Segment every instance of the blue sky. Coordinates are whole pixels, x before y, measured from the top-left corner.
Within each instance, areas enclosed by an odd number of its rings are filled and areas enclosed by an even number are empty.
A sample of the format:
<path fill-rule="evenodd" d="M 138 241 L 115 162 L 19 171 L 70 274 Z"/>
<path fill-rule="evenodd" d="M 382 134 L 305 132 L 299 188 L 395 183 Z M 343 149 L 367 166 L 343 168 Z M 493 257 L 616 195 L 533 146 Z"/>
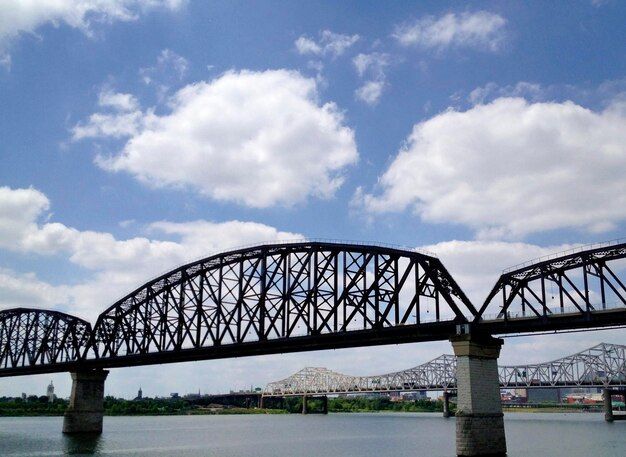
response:
<path fill-rule="evenodd" d="M 130 0 L 3 1 L 0 10 L 0 310 L 19 306 L 62 310 L 95 322 L 97 315 L 117 299 L 153 277 L 183 263 L 227 249 L 259 242 L 312 238 L 379 242 L 426 249 L 438 255 L 476 305 L 480 304 L 504 267 L 580 245 L 624 237 L 626 230 L 626 5 L 616 0 L 536 2 L 345 2 Z M 372 374 L 409 368 L 452 350 L 447 342 L 344 350 L 113 370 L 107 382 L 107 393 L 131 398 L 140 386 L 147 396 L 239 389 L 283 378 L 305 366 L 322 366 L 352 374 Z M 500 361 L 508 364 L 556 359 L 605 341 L 624 344 L 623 330 L 507 339 Z M 43 392 L 52 377 L 60 396 L 69 395 L 69 374 L 0 379 L 0 395 Z"/>

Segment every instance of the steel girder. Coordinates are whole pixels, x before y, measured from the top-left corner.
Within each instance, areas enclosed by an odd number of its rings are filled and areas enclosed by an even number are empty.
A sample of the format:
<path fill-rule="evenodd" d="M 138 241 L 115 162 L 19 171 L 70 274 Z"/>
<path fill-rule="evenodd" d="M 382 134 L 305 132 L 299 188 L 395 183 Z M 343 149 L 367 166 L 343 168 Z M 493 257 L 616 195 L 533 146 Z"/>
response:
<path fill-rule="evenodd" d="M 572 253 L 539 262 L 502 274 L 485 301 L 474 320 L 473 326 L 491 334 L 508 333 L 519 331 L 540 331 L 600 327 L 626 324 L 626 261 L 626 243 L 616 243 Z"/>
<path fill-rule="evenodd" d="M 424 364 L 402 371 L 380 375 L 366 376 L 352 376 L 334 372 L 325 368 L 306 368 L 287 378 L 267 384 L 263 392 L 263 396 L 284 396 L 310 394 L 327 394 L 373 392 L 390 392 L 432 390 L 456 390 L 456 357 L 452 355 L 443 355 Z M 576 387 L 591 386 L 595 387 L 626 386 L 626 346 L 602 343 L 584 351 L 549 362 L 538 364 L 499 367 L 500 388 Z"/>
<path fill-rule="evenodd" d="M 79 318 L 59 312 L 34 309 L 17 308 L 0 311 L 0 376 L 6 376 L 34 372 L 61 371 L 75 365 L 79 361 L 87 346 L 91 335 L 91 324 Z"/>
<path fill-rule="evenodd" d="M 287 244 L 260 246 L 216 255 L 181 267 L 146 284 L 116 303 L 100 315 L 94 328 L 92 345 L 86 355 L 94 365 L 121 366 L 284 352 L 438 339 L 446 339 L 455 332 L 456 324 L 467 323 L 477 311 L 436 257 L 421 253 L 377 246 L 315 242 L 299 242 Z"/>

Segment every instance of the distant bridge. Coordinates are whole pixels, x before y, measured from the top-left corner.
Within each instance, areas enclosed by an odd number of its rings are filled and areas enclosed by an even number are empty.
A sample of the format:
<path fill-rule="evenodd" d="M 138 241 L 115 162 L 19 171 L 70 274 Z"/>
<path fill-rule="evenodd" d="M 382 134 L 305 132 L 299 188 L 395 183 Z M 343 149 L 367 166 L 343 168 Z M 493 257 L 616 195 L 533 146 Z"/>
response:
<path fill-rule="evenodd" d="M 322 368 L 307 367 L 285 379 L 269 383 L 264 389 L 263 396 L 269 397 L 274 396 L 323 395 L 355 393 L 392 392 L 431 390 L 449 391 L 456 388 L 456 357 L 452 355 L 442 355 L 426 363 L 403 371 L 371 376 L 350 376 Z M 626 386 L 626 346 L 602 343 L 589 349 L 554 361 L 538 364 L 514 366 L 499 366 L 500 388 L 574 387 L 597 387 Z"/>
<path fill-rule="evenodd" d="M 497 335 L 626 325 L 626 292 L 623 263 L 626 256 L 626 242 L 613 242 L 589 247 L 533 263 L 503 274 L 480 309 L 473 305 L 440 261 L 431 254 L 379 246 L 314 242 L 263 245 L 216 255 L 182 266 L 145 284 L 103 311 L 93 327 L 83 319 L 58 312 L 23 308 L 0 311 L 0 376 L 84 370 L 325 349 L 442 340 L 464 333 Z"/>

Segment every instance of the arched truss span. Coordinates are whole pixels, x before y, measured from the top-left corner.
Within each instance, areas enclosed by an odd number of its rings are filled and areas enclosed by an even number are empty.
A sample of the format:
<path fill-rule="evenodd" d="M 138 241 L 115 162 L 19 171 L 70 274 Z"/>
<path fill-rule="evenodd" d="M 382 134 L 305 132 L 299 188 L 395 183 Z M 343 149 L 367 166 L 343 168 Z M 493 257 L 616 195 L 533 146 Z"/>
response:
<path fill-rule="evenodd" d="M 94 329 L 94 342 L 86 358 L 100 360 L 103 366 L 121 366 L 261 354 L 440 339 L 446 339 L 455 332 L 455 326 L 470 321 L 477 311 L 437 258 L 421 253 L 374 246 L 312 242 L 260 246 L 216 255 L 181 267 L 146 284 L 116 303 L 100 315 Z"/>
<path fill-rule="evenodd" d="M 502 274 L 485 301 L 474 321 L 474 326 L 492 334 L 520 331 L 541 331 L 598 327 L 626 324 L 626 243 L 610 243 L 604 246 L 573 253 L 537 263 Z"/>
<path fill-rule="evenodd" d="M 287 378 L 267 384 L 263 392 L 263 396 L 284 396 L 310 394 L 326 394 L 368 392 L 389 392 L 456 389 L 456 357 L 452 355 L 442 355 L 424 364 L 402 371 L 380 375 L 368 376 L 352 376 L 334 372 L 325 368 L 306 368 Z M 602 343 L 584 351 L 549 362 L 537 364 L 499 367 L 500 388 L 569 387 L 605 387 L 626 385 L 626 346 Z"/>
<path fill-rule="evenodd" d="M 312 367 L 307 367 L 287 378 L 267 384 L 263 392 L 263 396 L 284 396 L 310 394 L 329 394 L 371 392 L 387 392 L 429 390 L 447 390 L 456 387 L 456 357 L 452 355 L 442 355 L 426 363 L 407 370 L 380 375 L 368 376 L 352 376 L 339 373 L 324 368 Z"/>
<path fill-rule="evenodd" d="M 602 343 L 584 351 L 547 363 L 516 366 L 499 366 L 500 384 L 509 387 L 537 387 L 548 386 L 552 387 L 567 386 L 579 387 L 588 386 L 602 386 L 607 387 L 613 385 L 626 385 L 626 346 Z"/>
<path fill-rule="evenodd" d="M 0 375 L 5 376 L 32 372 L 45 373 L 48 366 L 51 371 L 60 371 L 63 367 L 72 365 L 78 362 L 88 344 L 91 334 L 91 324 L 79 318 L 59 312 L 45 310 L 21 308 L 0 311 Z"/>

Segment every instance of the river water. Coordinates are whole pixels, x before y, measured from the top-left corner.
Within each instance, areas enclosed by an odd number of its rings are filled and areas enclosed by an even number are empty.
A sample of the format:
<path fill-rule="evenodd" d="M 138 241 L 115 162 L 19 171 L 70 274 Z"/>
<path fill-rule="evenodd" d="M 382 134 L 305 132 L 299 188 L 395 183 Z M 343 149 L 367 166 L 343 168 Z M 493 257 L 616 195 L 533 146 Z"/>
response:
<path fill-rule="evenodd" d="M 0 457 L 94 456 L 120 456 L 143 457 L 151 456 L 186 457 L 405 457 L 455 457 L 455 420 L 432 413 L 371 413 L 367 414 L 291 415 L 249 415 L 138 417 L 104 417 L 104 434 L 95 438 L 72 438 L 61 434 L 62 418 L 14 418 L 0 417 Z M 626 422 L 605 423 L 603 414 L 507 413 L 505 419 L 508 457 L 577 457 L 626 457 Z"/>

